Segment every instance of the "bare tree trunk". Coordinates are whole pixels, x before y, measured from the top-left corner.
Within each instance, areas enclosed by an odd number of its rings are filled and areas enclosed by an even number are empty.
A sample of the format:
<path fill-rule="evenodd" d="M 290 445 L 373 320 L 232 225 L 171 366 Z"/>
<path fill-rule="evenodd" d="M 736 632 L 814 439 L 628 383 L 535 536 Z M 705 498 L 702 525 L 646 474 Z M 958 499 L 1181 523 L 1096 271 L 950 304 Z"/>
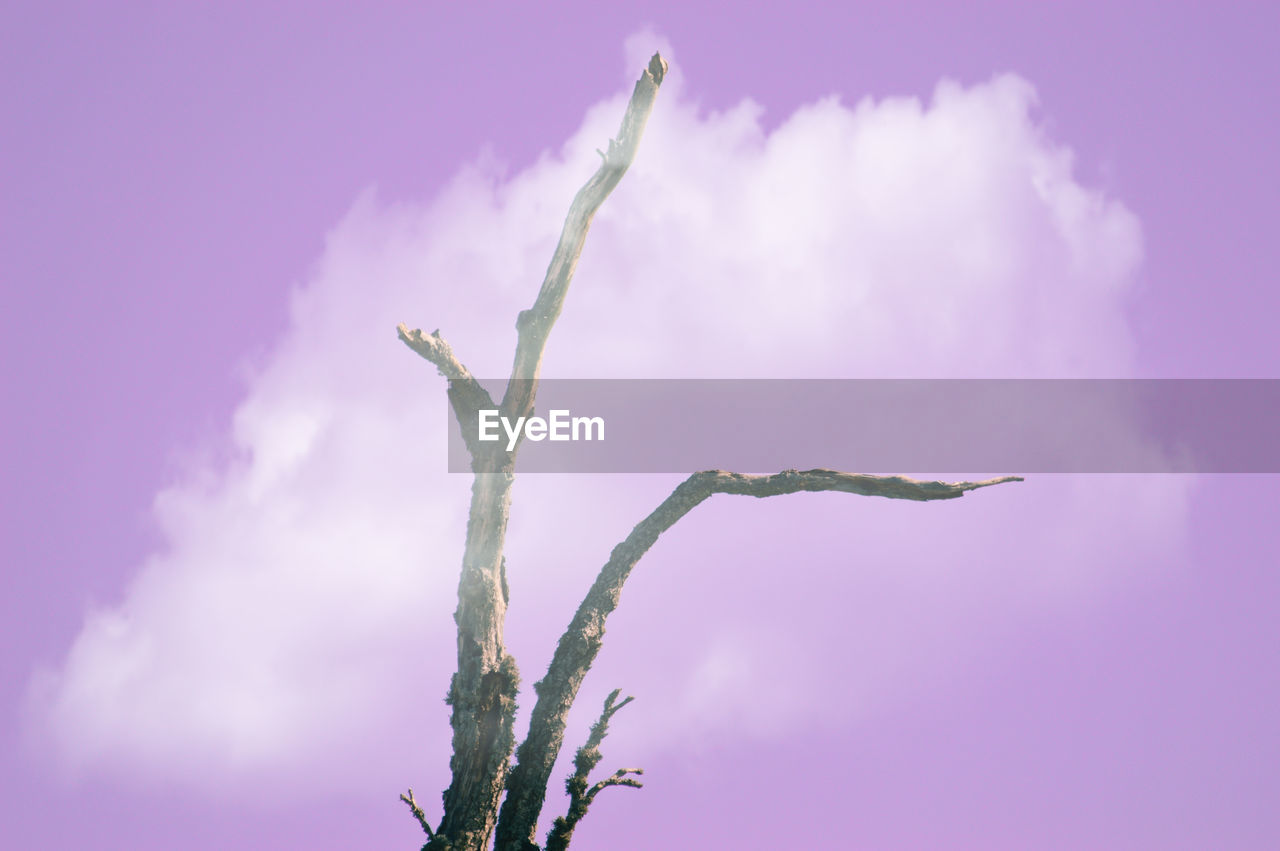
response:
<path fill-rule="evenodd" d="M 497 407 L 437 332 L 428 335 L 399 326 L 399 338 L 432 363 L 449 379 L 451 403 L 472 456 L 474 480 L 456 614 L 458 666 L 448 695 L 453 733 L 452 783 L 444 794 L 444 818 L 434 831 L 411 793 L 404 797 L 429 837 L 428 848 L 455 851 L 482 851 L 491 841 L 514 741 L 512 730 L 519 677 L 515 660 L 504 650 L 503 633 L 507 601 L 503 550 L 508 519 L 515 454 L 481 446 L 473 438 L 477 410 Z M 556 250 L 534 304 L 517 318 L 519 336 L 512 372 L 500 409 L 511 420 L 533 411 L 542 357 L 549 334 L 560 313 L 593 216 L 632 163 L 659 87 L 667 70 L 667 63 L 656 53 L 637 82 L 616 140 L 611 140 L 599 169 L 574 198 Z"/>
<path fill-rule="evenodd" d="M 507 604 L 502 550 L 508 521 L 512 476 L 510 458 L 491 452 L 475 457 L 472 498 L 456 614 L 458 669 L 452 680 L 448 700 L 451 706 L 453 735 L 452 782 L 444 797 L 444 819 L 438 832 L 452 842 L 454 848 L 479 849 L 486 847 L 493 828 L 513 743 L 513 724 L 518 675 L 514 659 L 504 651 L 503 632 Z"/>
<path fill-rule="evenodd" d="M 438 331 L 428 334 L 399 325 L 399 339 L 430 362 L 448 379 L 450 403 L 471 456 L 474 479 L 456 613 L 458 666 L 447 699 L 452 708 L 453 750 L 450 785 L 443 795 L 443 817 L 435 829 L 410 790 L 401 796 L 429 839 L 423 851 L 484 851 L 496 831 L 496 851 L 539 851 L 535 836 L 551 772 L 562 748 L 567 718 L 582 682 L 601 647 L 608 615 L 617 607 L 622 587 L 634 566 L 663 532 L 709 497 L 719 493 L 766 497 L 806 491 L 829 491 L 923 501 L 957 498 L 970 490 L 1017 479 L 1012 476 L 980 482 L 920 482 L 899 477 L 864 476 L 828 470 L 787 471 L 766 477 L 708 470 L 689 476 L 613 550 L 559 642 L 545 677 L 535 685 L 537 699 L 516 766 L 510 766 L 519 675 L 514 658 L 505 651 L 503 633 L 508 597 L 503 549 L 508 520 L 515 454 L 476 439 L 477 411 L 497 409 L 511 421 L 533 412 L 545 344 L 559 315 L 594 214 L 630 166 L 668 65 L 656 53 L 637 82 L 616 140 L 611 140 L 599 169 L 573 199 L 558 245 L 534 304 L 517 317 L 518 341 L 512 371 L 500 407 L 460 362 Z M 640 768 L 624 768 L 591 785 L 589 775 L 601 759 L 599 748 L 612 715 L 632 700 L 613 692 L 575 761 L 575 770 L 566 783 L 570 801 L 567 815 L 556 819 L 547 841 L 547 851 L 563 851 L 597 793 L 612 786 L 639 787 Z"/>

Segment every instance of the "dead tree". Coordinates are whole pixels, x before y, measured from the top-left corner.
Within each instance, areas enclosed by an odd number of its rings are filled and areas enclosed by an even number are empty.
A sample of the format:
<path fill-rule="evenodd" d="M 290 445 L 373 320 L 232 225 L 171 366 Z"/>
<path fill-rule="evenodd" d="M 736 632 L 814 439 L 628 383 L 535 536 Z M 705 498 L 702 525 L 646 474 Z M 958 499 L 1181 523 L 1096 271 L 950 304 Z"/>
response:
<path fill-rule="evenodd" d="M 503 633 L 508 601 L 504 548 L 516 451 L 508 453 L 500 443 L 480 443 L 475 436 L 478 410 L 497 410 L 510 420 L 533 413 L 543 353 L 550 332 L 560 313 L 593 216 L 631 164 L 668 65 L 656 53 L 636 84 L 616 139 L 610 141 L 601 166 L 574 197 L 555 252 L 533 306 L 517 317 L 518 342 L 511 374 L 501 402 L 496 404 L 437 331 L 429 334 L 398 325 L 398 338 L 432 364 L 448 382 L 448 398 L 469 450 L 474 477 L 456 613 L 458 666 L 446 699 L 452 710 L 451 783 L 443 795 L 443 816 L 435 828 L 411 791 L 401 796 L 429 838 L 422 851 L 484 851 L 496 831 L 496 851 L 542 851 L 534 839 L 551 772 L 562 747 L 567 718 L 580 686 L 602 645 L 606 622 L 633 567 L 664 531 L 710 496 L 721 493 L 765 497 L 808 491 L 828 491 L 922 501 L 956 498 L 971 490 L 1019 478 L 1007 477 L 979 482 L 946 483 L 853 474 L 822 469 L 759 476 L 713 470 L 694 473 L 681 484 L 614 549 L 561 638 L 545 676 L 533 686 L 537 697 L 529 728 L 511 766 L 519 675 L 514 658 L 505 650 Z M 612 786 L 639 786 L 639 769 L 624 768 L 593 784 L 589 783 L 610 718 L 632 698 L 617 702 L 618 691 L 611 693 L 587 743 L 578 750 L 574 772 L 566 783 L 571 802 L 565 816 L 557 818 L 544 847 L 548 851 L 567 848 L 574 829 L 599 791 Z"/>

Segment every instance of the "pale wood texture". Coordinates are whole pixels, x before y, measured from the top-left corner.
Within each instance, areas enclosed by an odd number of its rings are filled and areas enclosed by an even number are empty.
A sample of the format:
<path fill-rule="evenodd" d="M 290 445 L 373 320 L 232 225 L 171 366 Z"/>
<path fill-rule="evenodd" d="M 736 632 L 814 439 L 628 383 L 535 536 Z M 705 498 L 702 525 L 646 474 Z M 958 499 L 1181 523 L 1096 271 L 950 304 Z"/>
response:
<path fill-rule="evenodd" d="M 758 476 L 719 471 L 699 471 L 684 481 L 613 550 L 559 642 L 545 677 L 534 686 L 537 697 L 529 730 L 511 767 L 519 676 L 515 660 L 505 649 L 503 632 L 508 602 L 504 550 L 516 453 L 480 443 L 471 436 L 477 410 L 495 408 L 494 402 L 437 331 L 427 334 L 400 324 L 396 330 L 403 343 L 434 365 L 448 381 L 448 395 L 471 456 L 474 478 L 455 618 L 457 626 L 457 666 L 447 699 L 452 709 L 451 783 L 443 796 L 443 817 L 435 830 L 411 791 L 402 797 L 428 838 L 424 851 L 483 851 L 495 837 L 497 851 L 540 851 L 534 838 L 552 769 L 563 744 L 566 721 L 581 684 L 601 648 L 607 617 L 617 607 L 621 590 L 633 567 L 663 532 L 708 497 L 719 493 L 766 497 L 806 491 L 828 491 L 924 501 L 956 498 L 971 490 L 1020 479 L 1012 476 L 978 482 L 945 483 L 852 474 L 822 469 Z M 518 341 L 511 373 L 499 410 L 508 419 L 528 415 L 534 408 L 545 344 L 562 309 L 592 218 L 632 163 L 668 64 L 656 53 L 636 84 L 617 137 L 601 155 L 603 163 L 573 199 L 559 241 L 534 304 L 517 316 Z M 613 714 L 632 699 L 618 703 L 615 690 L 575 762 L 575 770 L 567 782 L 571 806 L 548 835 L 546 851 L 563 851 L 597 793 L 612 786 L 638 786 L 639 769 L 625 768 L 592 785 L 588 775 L 600 760 L 599 748 Z"/>
<path fill-rule="evenodd" d="M 532 843 L 551 772 L 562 746 L 567 718 L 582 683 L 602 645 L 607 618 L 617 606 L 623 586 L 639 559 L 651 548 L 659 536 L 706 499 L 719 493 L 751 496 L 761 498 L 803 492 L 827 491 L 921 501 L 955 499 L 972 490 L 1022 479 L 1010 476 L 982 481 L 950 483 L 918 481 L 907 478 L 860 475 L 822 469 L 804 471 L 786 471 L 771 475 L 747 475 L 715 470 L 695 473 L 684 481 L 613 550 L 559 642 L 546 676 L 534 686 L 537 698 L 527 736 L 518 749 L 518 763 L 512 768 L 498 836 L 498 851 L 525 851 L 538 847 Z"/>
<path fill-rule="evenodd" d="M 400 340 L 434 365 L 449 381 L 449 399 L 471 453 L 474 478 L 456 613 L 458 666 L 447 699 L 452 708 L 453 750 L 450 785 L 443 795 L 444 816 L 434 833 L 423 817 L 419 818 L 432 850 L 479 851 L 487 847 L 494 829 L 514 742 L 512 729 L 519 676 L 515 660 L 504 650 L 503 633 L 507 603 L 504 552 L 515 454 L 483 447 L 469 437 L 476 410 L 494 407 L 489 396 L 436 331 L 429 335 L 401 324 L 397 329 Z M 558 244 L 534 304 L 517 318 L 519 337 L 511 375 L 501 407 L 503 414 L 514 418 L 533 410 L 544 347 L 561 310 L 593 216 L 632 163 L 659 87 L 667 71 L 667 63 L 656 53 L 636 84 L 616 140 L 612 140 L 599 168 L 574 198 Z"/>

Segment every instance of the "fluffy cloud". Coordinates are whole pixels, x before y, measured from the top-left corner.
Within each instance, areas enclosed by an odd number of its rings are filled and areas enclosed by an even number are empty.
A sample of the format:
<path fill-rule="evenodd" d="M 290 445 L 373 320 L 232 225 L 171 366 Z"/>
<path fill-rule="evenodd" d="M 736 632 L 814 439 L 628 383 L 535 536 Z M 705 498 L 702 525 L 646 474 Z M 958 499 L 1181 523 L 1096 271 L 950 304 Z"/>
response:
<path fill-rule="evenodd" d="M 256 372 L 234 418 L 231 460 L 198 464 L 154 503 L 168 545 L 141 566 L 117 604 L 90 613 L 64 662 L 31 683 L 31 731 L 71 769 L 101 769 L 222 789 L 282 776 L 311 787 L 400 786 L 428 760 L 441 772 L 447 761 L 446 709 L 440 700 L 453 665 L 452 612 L 469 482 L 443 473 L 445 412 L 441 379 L 393 338 L 397 321 L 439 328 L 478 376 L 502 376 L 510 368 L 514 314 L 532 301 L 571 197 L 598 162 L 595 151 L 615 132 L 629 90 L 591 108 L 572 139 L 513 177 L 483 156 L 429 203 L 391 207 L 366 194 L 333 230 L 312 278 L 294 294 L 291 326 Z M 847 105 L 832 97 L 803 106 L 769 133 L 752 101 L 709 115 L 681 96 L 674 67 L 632 170 L 598 216 L 543 369 L 555 377 L 1127 376 L 1133 364 L 1122 308 L 1142 253 L 1139 221 L 1120 204 L 1076 182 L 1070 153 L 1035 122 L 1033 86 L 1011 74 L 968 88 L 943 80 L 928 103 L 905 97 Z M 599 666 L 672 710 L 631 719 L 654 746 L 720 721 L 726 705 L 751 703 L 742 729 L 759 736 L 785 718 L 821 709 L 802 695 L 833 662 L 813 646 L 840 646 L 842 700 L 861 706 L 880 705 L 1036 612 L 1098 593 L 1176 546 L 1186 486 L 1166 479 L 1048 480 L 1008 493 L 985 492 L 945 508 L 824 497 L 758 502 L 713 501 L 662 540 L 632 582 Z M 530 477 L 517 483 L 510 545 L 513 603 L 509 637 L 531 683 L 607 550 L 670 489 L 667 477 Z M 613 684 L 590 678 L 586 699 L 594 701 Z"/>

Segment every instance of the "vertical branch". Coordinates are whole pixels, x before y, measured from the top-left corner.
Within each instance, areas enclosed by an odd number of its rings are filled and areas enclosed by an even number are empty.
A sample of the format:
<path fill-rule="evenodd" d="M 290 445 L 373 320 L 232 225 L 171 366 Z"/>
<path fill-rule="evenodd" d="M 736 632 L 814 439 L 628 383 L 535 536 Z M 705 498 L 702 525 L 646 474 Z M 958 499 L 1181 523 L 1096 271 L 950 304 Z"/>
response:
<path fill-rule="evenodd" d="M 559 316 L 591 222 L 595 214 L 633 162 L 643 132 L 668 66 L 659 54 L 655 53 L 636 84 L 616 140 L 611 139 L 601 165 L 573 199 L 556 249 L 547 270 L 542 286 L 533 306 L 519 315 L 516 323 L 519 336 L 510 382 L 502 403 L 503 412 L 510 417 L 527 415 L 533 407 L 544 349 L 549 332 Z"/>
<path fill-rule="evenodd" d="M 446 700 L 452 708 L 453 750 L 450 787 L 444 793 L 444 817 L 431 843 L 457 851 L 479 851 L 487 846 L 498 818 L 498 803 L 504 788 L 514 743 L 513 726 L 519 675 L 514 659 L 505 650 L 503 633 L 507 604 L 504 550 L 515 456 L 467 439 L 474 478 L 456 612 L 458 665 Z M 543 353 L 550 332 L 560 313 L 593 216 L 630 166 L 668 64 L 656 53 L 635 87 L 616 140 L 611 140 L 602 165 L 573 199 L 559 241 L 534 304 L 516 318 L 519 337 L 511 375 L 502 404 L 504 412 L 528 413 L 534 404 Z M 400 339 L 436 366 L 450 380 L 449 400 L 465 436 L 475 423 L 475 411 L 493 403 L 437 332 L 427 335 L 402 325 L 397 329 Z"/>

